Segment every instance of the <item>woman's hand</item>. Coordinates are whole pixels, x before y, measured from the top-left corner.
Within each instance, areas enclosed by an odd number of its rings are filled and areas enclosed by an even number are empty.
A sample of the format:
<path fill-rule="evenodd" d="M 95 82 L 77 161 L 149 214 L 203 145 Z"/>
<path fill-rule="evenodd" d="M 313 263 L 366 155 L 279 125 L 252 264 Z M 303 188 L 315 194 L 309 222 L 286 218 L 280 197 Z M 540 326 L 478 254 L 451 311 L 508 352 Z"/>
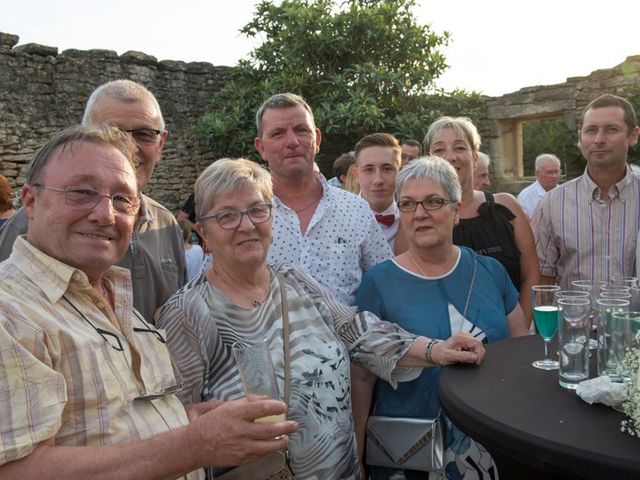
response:
<path fill-rule="evenodd" d="M 437 365 L 443 366 L 455 363 L 466 363 L 479 364 L 482 362 L 485 352 L 483 344 L 479 341 L 467 333 L 458 333 L 444 341 L 439 342 L 433 345 L 431 349 L 431 359 Z"/>

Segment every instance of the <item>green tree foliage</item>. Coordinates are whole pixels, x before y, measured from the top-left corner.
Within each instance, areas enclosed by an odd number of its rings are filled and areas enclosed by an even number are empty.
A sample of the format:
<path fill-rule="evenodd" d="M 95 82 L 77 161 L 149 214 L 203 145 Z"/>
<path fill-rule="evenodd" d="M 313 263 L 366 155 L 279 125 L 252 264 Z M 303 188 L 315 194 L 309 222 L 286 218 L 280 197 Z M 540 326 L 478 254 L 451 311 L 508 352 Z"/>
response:
<path fill-rule="evenodd" d="M 523 126 L 523 153 L 524 175 L 534 176 L 535 158 L 542 153 L 548 153 L 555 154 L 561 161 L 563 172 L 567 179 L 575 178 L 583 173 L 585 166 L 585 162 L 577 146 L 577 133 L 569 129 L 561 119 L 544 119 L 525 122 Z"/>
<path fill-rule="evenodd" d="M 264 39 L 262 44 L 240 63 L 231 81 L 214 96 L 210 110 L 197 127 L 198 135 L 220 156 L 242 156 L 258 159 L 252 144 L 256 131 L 254 115 L 261 103 L 273 94 L 286 91 L 301 94 L 313 108 L 317 125 L 323 131 L 322 154 L 318 159 L 325 171 L 339 154 L 352 149 L 356 141 L 367 133 L 383 130 L 401 138 L 422 138 L 430 121 L 443 114 L 476 116 L 480 105 L 480 95 L 458 91 L 447 93 L 435 90 L 434 82 L 448 67 L 439 48 L 448 45 L 449 33 L 436 34 L 429 25 L 419 25 L 412 12 L 416 0 L 351 0 L 340 2 L 329 0 L 283 0 L 277 4 L 271 1 L 263 1 L 257 5 L 254 17 L 241 31 L 245 35 Z"/>

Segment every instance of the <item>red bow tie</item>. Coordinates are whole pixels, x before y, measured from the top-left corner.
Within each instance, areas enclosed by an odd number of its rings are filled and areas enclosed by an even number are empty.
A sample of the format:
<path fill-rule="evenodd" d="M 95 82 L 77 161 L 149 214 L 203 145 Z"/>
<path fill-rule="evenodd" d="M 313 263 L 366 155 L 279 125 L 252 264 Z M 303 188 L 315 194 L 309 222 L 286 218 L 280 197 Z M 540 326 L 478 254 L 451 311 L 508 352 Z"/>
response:
<path fill-rule="evenodd" d="M 379 214 L 375 215 L 375 217 L 378 222 L 388 227 L 389 227 L 393 224 L 395 220 L 395 216 L 392 214 L 384 215 L 380 215 Z"/>

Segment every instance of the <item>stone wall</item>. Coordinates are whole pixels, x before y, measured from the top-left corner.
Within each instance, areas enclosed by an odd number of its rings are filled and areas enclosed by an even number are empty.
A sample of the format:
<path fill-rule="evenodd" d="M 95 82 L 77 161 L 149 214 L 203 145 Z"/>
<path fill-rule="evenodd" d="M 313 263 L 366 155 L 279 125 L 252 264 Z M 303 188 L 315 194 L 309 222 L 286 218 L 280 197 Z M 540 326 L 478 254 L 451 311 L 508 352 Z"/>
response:
<path fill-rule="evenodd" d="M 21 186 L 24 182 L 26 165 L 40 144 L 61 129 L 81 121 L 85 102 L 91 92 L 98 86 L 108 81 L 123 78 L 134 80 L 146 86 L 157 98 L 161 106 L 169 134 L 161 161 L 145 192 L 171 209 L 179 208 L 191 189 L 197 176 L 211 161 L 221 156 L 201 148 L 191 130 L 204 113 L 214 92 L 227 82 L 232 72 L 231 68 L 196 62 L 189 63 L 166 60 L 158 62 L 156 58 L 139 52 L 130 51 L 121 55 L 109 50 L 66 50 L 59 54 L 57 48 L 35 44 L 17 45 L 19 36 L 0 33 L 0 172 L 8 177 L 13 186 Z"/>

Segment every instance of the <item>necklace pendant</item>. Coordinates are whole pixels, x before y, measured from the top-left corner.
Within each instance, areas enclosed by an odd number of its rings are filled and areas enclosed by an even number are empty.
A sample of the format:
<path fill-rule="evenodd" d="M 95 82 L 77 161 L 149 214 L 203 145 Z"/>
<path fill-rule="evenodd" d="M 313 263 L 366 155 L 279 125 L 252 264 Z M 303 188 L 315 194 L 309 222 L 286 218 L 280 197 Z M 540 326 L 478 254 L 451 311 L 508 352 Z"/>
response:
<path fill-rule="evenodd" d="M 257 308 L 261 306 L 261 302 L 257 300 L 252 300 L 252 305 Z"/>

